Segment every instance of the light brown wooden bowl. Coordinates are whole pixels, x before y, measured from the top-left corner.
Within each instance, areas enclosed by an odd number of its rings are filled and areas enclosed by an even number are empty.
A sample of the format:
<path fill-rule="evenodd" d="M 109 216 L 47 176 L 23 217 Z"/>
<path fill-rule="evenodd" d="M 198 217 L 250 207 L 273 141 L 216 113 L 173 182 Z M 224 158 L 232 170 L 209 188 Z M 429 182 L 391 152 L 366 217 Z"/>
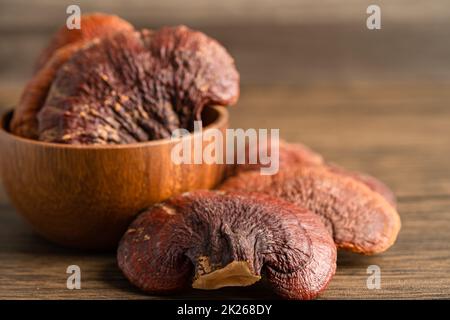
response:
<path fill-rule="evenodd" d="M 11 111 L 2 117 L 0 136 L 0 169 L 5 188 L 13 204 L 39 234 L 52 241 L 65 246 L 80 248 L 99 249 L 114 248 L 133 218 L 142 210 L 175 194 L 198 189 L 210 189 L 222 180 L 225 169 L 223 164 L 188 164 L 176 165 L 171 160 L 171 149 L 176 142 L 169 139 L 123 145 L 93 146 L 79 146 L 40 142 L 19 137 L 9 133 L 7 129 L 12 113 Z M 203 113 L 204 131 L 216 128 L 224 132 L 228 125 L 228 111 L 223 107 L 209 107 Z"/>

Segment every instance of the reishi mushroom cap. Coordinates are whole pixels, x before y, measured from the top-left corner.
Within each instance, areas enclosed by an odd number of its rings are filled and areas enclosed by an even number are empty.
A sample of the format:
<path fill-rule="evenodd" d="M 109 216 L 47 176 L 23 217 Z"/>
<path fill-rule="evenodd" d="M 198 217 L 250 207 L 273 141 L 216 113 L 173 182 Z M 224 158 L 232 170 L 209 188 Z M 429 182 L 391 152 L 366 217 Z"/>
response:
<path fill-rule="evenodd" d="M 220 186 L 220 190 L 257 192 L 281 198 L 308 209 L 320 216 L 332 235 L 338 248 L 369 255 L 383 252 L 394 244 L 401 226 L 400 218 L 395 208 L 380 194 L 374 191 L 364 183 L 352 177 L 341 172 L 334 172 L 325 166 L 311 166 L 297 165 L 286 168 L 271 176 L 261 175 L 257 171 L 244 172 L 228 179 Z"/>
<path fill-rule="evenodd" d="M 42 52 L 37 61 L 34 74 L 32 78 L 27 84 L 23 91 L 18 105 L 13 115 L 10 126 L 12 132 L 23 137 L 38 139 L 38 127 L 37 114 L 44 104 L 49 90 L 56 74 L 59 69 L 65 62 L 71 58 L 74 53 L 82 48 L 91 41 L 100 37 L 106 37 L 122 31 L 129 31 L 133 30 L 133 26 L 124 20 L 114 15 L 103 14 L 99 13 L 93 13 L 80 16 L 80 29 L 69 29 L 65 26 L 60 29 L 53 37 L 49 45 Z"/>
<path fill-rule="evenodd" d="M 311 299 L 317 296 L 326 286 L 335 272 L 336 264 L 336 248 L 330 235 L 318 217 L 307 210 L 278 199 L 260 194 L 250 194 L 242 192 L 202 191 L 196 191 L 177 196 L 154 206 L 145 211 L 132 223 L 120 242 L 117 255 L 119 267 L 127 278 L 135 285 L 146 292 L 159 294 L 182 290 L 191 286 L 200 289 L 215 289 L 228 286 L 245 286 L 253 284 L 264 275 L 275 292 L 282 297 L 292 299 Z"/>
<path fill-rule="evenodd" d="M 281 139 L 275 142 L 278 152 L 279 169 L 288 171 L 291 166 L 303 165 L 314 166 L 320 166 L 335 173 L 351 177 L 363 183 L 372 190 L 382 195 L 392 206 L 396 207 L 397 203 L 395 194 L 387 185 L 378 179 L 370 175 L 345 169 L 335 164 L 326 162 L 321 155 L 302 143 L 290 143 Z M 267 167 L 271 164 L 263 164 L 261 160 L 260 153 L 267 156 L 275 157 L 272 143 L 270 139 L 264 144 L 256 143 L 253 148 L 246 144 L 245 155 L 246 153 L 245 163 L 240 164 L 235 161 L 227 170 L 227 176 L 233 176 L 245 171 L 256 171 L 263 167 Z M 254 152 L 257 154 L 256 163 L 250 163 L 250 152 Z"/>
<path fill-rule="evenodd" d="M 200 120 L 204 106 L 217 105 L 229 106 L 236 103 L 239 96 L 239 76 L 232 57 L 218 42 L 202 33 L 183 26 L 165 27 L 155 31 L 145 30 L 137 31 L 127 22 L 115 16 L 99 14 L 81 16 L 81 29 L 68 30 L 66 26 L 59 30 L 38 60 L 36 72 L 25 88 L 9 127 L 14 134 L 43 141 L 72 144 L 122 144 L 168 138 L 175 129 L 193 130 L 195 120 Z"/>
<path fill-rule="evenodd" d="M 77 43 L 86 43 L 98 37 L 103 37 L 108 36 L 120 31 L 130 31 L 135 28 L 130 23 L 115 15 L 100 13 L 89 13 L 87 14 L 83 14 L 80 18 L 80 28 L 69 29 L 66 25 L 62 26 L 54 35 L 47 47 L 42 52 L 37 60 L 35 69 L 36 71 L 43 67 L 55 52 L 59 49 L 69 44 Z"/>
<path fill-rule="evenodd" d="M 74 144 L 121 144 L 168 138 L 175 129 L 181 128 L 192 130 L 195 120 L 200 120 L 203 108 L 208 105 L 229 105 L 235 103 L 239 95 L 239 74 L 235 68 L 233 59 L 219 43 L 203 34 L 183 26 L 163 28 L 157 31 L 144 30 L 118 33 L 113 36 L 94 41 L 76 52 L 58 71 L 44 104 L 38 115 L 39 129 L 39 139 L 45 141 Z"/>

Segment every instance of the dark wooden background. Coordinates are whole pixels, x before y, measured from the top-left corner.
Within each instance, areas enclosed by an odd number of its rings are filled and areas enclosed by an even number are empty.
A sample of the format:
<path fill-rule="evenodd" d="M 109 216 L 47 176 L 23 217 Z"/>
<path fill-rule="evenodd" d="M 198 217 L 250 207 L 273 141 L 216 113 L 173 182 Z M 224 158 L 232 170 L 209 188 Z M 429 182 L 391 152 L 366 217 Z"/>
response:
<path fill-rule="evenodd" d="M 391 186 L 399 197 L 399 209 L 403 225 L 397 244 L 385 254 L 373 257 L 363 257 L 346 253 L 339 254 L 337 274 L 321 298 L 450 298 L 450 44 L 450 3 L 445 0 L 422 1 L 412 0 L 382 1 L 349 0 L 345 1 L 284 0 L 275 2 L 250 0 L 206 1 L 147 1 L 143 0 L 80 2 L 51 0 L 35 1 L 0 0 L 0 110 L 4 110 L 15 104 L 25 82 L 29 76 L 34 59 L 53 31 L 66 21 L 65 9 L 68 4 L 79 3 L 83 12 L 101 11 L 119 14 L 139 27 L 155 28 L 166 25 L 183 23 L 202 30 L 221 41 L 234 56 L 242 77 L 242 94 L 238 105 L 231 110 L 233 127 L 280 128 L 282 135 L 286 140 L 303 142 L 322 153 L 327 159 L 352 169 L 368 172 L 382 179 Z M 127 283 L 115 266 L 114 254 L 89 254 L 59 248 L 37 237 L 9 205 L 6 197 L 0 189 L 0 298 L 155 298 L 140 294 Z M 192 291 L 182 296 L 197 298 L 272 298 L 270 291 L 263 285 L 249 288 L 220 290 L 215 292 Z M 380 4 L 382 11 L 382 30 L 368 31 L 365 24 L 367 6 L 373 3 Z M 67 265 L 78 264 L 82 270 L 82 290 L 69 291 L 65 286 Z M 382 275 L 382 290 L 368 290 L 366 286 L 366 268 L 372 264 L 380 265 Z"/>

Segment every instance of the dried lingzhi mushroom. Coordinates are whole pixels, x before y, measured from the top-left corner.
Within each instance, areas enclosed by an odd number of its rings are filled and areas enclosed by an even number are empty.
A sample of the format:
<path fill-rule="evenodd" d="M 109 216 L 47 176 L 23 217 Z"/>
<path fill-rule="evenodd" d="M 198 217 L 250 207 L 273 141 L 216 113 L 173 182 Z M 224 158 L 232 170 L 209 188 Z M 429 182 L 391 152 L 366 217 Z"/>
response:
<path fill-rule="evenodd" d="M 297 165 L 281 170 L 278 174 L 271 176 L 263 176 L 254 171 L 245 172 L 229 179 L 221 186 L 221 190 L 258 192 L 281 198 L 306 208 L 319 215 L 332 234 L 337 247 L 368 255 L 382 252 L 388 249 L 395 241 L 401 225 L 399 216 L 395 208 L 382 196 L 371 189 L 365 184 L 350 176 L 333 172 L 326 167 Z"/>
<path fill-rule="evenodd" d="M 386 185 L 381 181 L 374 177 L 367 174 L 351 171 L 342 168 L 334 164 L 328 164 L 327 169 L 335 173 L 351 177 L 366 185 L 370 189 L 378 193 L 384 197 L 393 207 L 397 207 L 397 202 L 396 197 L 392 190 Z"/>
<path fill-rule="evenodd" d="M 218 43 L 199 32 L 193 31 L 185 27 L 164 28 L 157 32 L 148 31 L 120 33 L 102 40 L 77 52 L 58 72 L 46 101 L 38 116 L 40 136 L 40 140 L 67 143 L 98 144 L 118 144 L 145 141 L 170 137 L 172 131 L 178 128 L 192 129 L 194 120 L 200 120 L 203 106 L 217 104 L 224 105 L 236 103 L 239 91 L 238 82 L 239 77 L 232 59 Z"/>
<path fill-rule="evenodd" d="M 174 129 L 182 128 L 191 130 L 195 120 L 200 120 L 203 107 L 210 105 L 231 105 L 237 101 L 239 94 L 239 75 L 235 68 L 233 59 L 219 43 L 203 34 L 183 26 L 163 28 L 157 31 L 142 30 L 137 32 L 115 21 L 111 24 L 113 32 L 102 32 L 106 27 L 86 23 L 88 32 L 72 35 L 61 31 L 40 59 L 38 71 L 25 90 L 22 100 L 12 119 L 11 128 L 13 133 L 44 141 L 74 144 L 120 144 L 168 138 Z"/>
<path fill-rule="evenodd" d="M 264 143 L 260 143 L 248 144 L 245 145 L 245 158 L 242 164 L 237 163 L 237 161 L 233 164 L 229 166 L 227 174 L 230 176 L 246 171 L 259 170 L 264 167 L 267 167 L 271 164 L 263 164 L 262 155 L 275 157 L 274 152 L 274 147 L 271 143 L 275 143 L 278 150 L 278 154 L 279 168 L 287 167 L 287 166 L 295 164 L 314 165 L 322 165 L 324 161 L 321 155 L 314 151 L 304 144 L 296 143 L 289 143 L 281 139 L 267 139 Z M 251 155 L 256 160 L 255 163 L 250 163 Z"/>
<path fill-rule="evenodd" d="M 279 168 L 287 170 L 291 167 L 300 165 L 319 166 L 338 174 L 351 177 L 363 183 L 372 190 L 382 195 L 392 206 L 396 207 L 396 197 L 392 190 L 381 181 L 370 175 L 347 170 L 337 165 L 325 162 L 322 156 L 308 147 L 300 143 L 289 143 L 283 140 L 279 140 L 278 146 L 279 162 Z M 228 176 L 232 176 L 241 172 L 257 170 L 264 166 L 258 157 L 255 164 L 251 164 L 249 161 L 249 157 L 247 157 L 244 164 L 233 164 L 228 170 Z M 250 152 L 255 152 L 259 155 L 261 147 L 258 145 L 253 149 L 246 146 L 247 155 Z M 267 144 L 267 147 L 262 150 L 265 154 L 273 152 L 270 144 Z"/>
<path fill-rule="evenodd" d="M 197 191 L 175 197 L 163 203 L 154 206 L 143 213 L 133 222 L 121 241 L 118 251 L 118 263 L 126 277 L 139 288 L 149 293 L 164 293 L 181 290 L 190 286 L 201 289 L 215 289 L 228 286 L 246 286 L 255 283 L 264 275 L 276 293 L 284 298 L 297 299 L 311 299 L 317 296 L 326 286 L 335 272 L 336 248 L 331 237 L 318 217 L 310 212 L 287 202 L 259 194 L 249 194 L 237 192 Z"/>
<path fill-rule="evenodd" d="M 37 114 L 44 104 L 49 90 L 56 73 L 63 64 L 77 51 L 91 41 L 100 37 L 106 37 L 122 31 L 130 31 L 134 29 L 129 23 L 116 16 L 96 13 L 92 14 L 83 15 L 80 20 L 81 29 L 68 29 L 64 25 L 55 35 L 48 46 L 39 57 L 37 62 L 34 76 L 28 83 L 23 92 L 18 105 L 14 113 L 10 126 L 13 133 L 28 138 L 37 139 L 39 135 L 38 128 Z"/>

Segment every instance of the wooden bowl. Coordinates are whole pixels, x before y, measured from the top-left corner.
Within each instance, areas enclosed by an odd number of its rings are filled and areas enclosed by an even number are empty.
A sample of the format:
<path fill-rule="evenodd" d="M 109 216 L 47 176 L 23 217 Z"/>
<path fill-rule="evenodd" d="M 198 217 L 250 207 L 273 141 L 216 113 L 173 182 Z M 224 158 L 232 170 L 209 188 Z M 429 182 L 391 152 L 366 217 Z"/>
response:
<path fill-rule="evenodd" d="M 114 248 L 133 218 L 143 209 L 176 194 L 197 189 L 210 189 L 221 181 L 226 167 L 220 164 L 186 164 L 176 165 L 171 160 L 171 149 L 178 142 L 168 139 L 123 145 L 91 146 L 80 146 L 41 142 L 19 137 L 8 132 L 8 125 L 12 115 L 11 111 L 2 117 L 0 136 L 0 169 L 5 188 L 13 204 L 39 234 L 52 241 L 65 246 L 78 248 L 99 249 Z M 228 125 L 228 111 L 223 107 L 209 107 L 202 113 L 204 132 L 213 128 L 220 129 L 223 133 Z M 187 139 L 194 139 L 192 133 Z"/>

